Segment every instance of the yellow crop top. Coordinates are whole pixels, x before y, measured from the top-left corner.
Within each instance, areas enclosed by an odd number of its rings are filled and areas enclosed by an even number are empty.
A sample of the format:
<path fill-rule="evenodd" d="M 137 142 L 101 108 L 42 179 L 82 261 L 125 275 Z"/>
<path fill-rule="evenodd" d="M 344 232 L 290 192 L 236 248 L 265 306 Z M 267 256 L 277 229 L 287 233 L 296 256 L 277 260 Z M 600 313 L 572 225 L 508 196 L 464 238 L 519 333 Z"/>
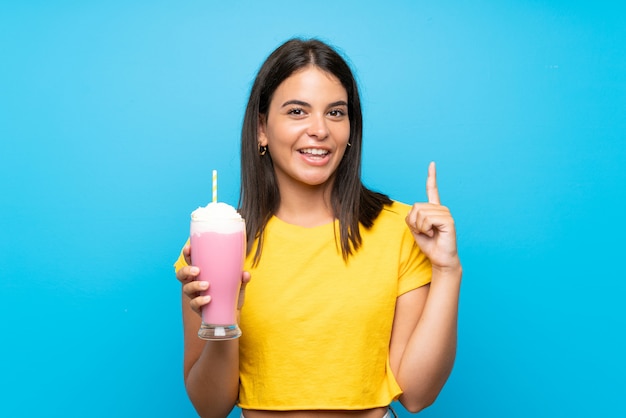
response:
<path fill-rule="evenodd" d="M 335 236 L 336 223 L 313 228 L 305 228 L 288 224 L 273 216 L 266 228 L 262 256 L 256 268 L 251 266 L 253 251 L 247 259 L 245 268 L 252 273 L 241 315 L 239 407 L 246 409 L 278 410 L 356 410 L 385 406 L 402 393 L 389 367 L 389 346 L 396 299 L 399 295 L 431 282 L 431 264 L 417 246 L 404 220 L 410 209 L 408 205 L 395 202 L 382 211 L 370 230 L 362 229 L 362 247 L 345 262 Z M 175 265 L 178 269 L 184 262 L 181 256 Z"/>

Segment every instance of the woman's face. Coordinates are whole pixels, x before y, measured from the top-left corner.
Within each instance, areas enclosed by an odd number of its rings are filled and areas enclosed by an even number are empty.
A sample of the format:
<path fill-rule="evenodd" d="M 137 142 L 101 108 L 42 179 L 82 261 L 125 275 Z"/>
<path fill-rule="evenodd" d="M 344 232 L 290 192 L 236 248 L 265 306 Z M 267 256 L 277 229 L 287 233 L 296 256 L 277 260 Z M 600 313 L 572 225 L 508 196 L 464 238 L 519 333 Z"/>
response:
<path fill-rule="evenodd" d="M 346 90 L 336 77 L 314 66 L 308 66 L 296 72 L 282 82 L 274 93 L 266 116 L 259 126 L 259 144 L 268 147 L 273 163 L 279 187 L 282 192 L 293 187 L 310 187 L 330 185 L 334 178 L 334 174 L 345 152 L 350 137 L 350 123 L 348 115 L 348 99 Z"/>

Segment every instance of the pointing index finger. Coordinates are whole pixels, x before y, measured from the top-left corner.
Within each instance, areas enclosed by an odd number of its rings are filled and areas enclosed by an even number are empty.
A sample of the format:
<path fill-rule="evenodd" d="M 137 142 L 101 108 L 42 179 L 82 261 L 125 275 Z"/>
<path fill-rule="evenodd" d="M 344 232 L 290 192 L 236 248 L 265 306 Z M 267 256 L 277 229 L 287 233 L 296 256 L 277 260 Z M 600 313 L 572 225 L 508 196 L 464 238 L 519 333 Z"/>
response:
<path fill-rule="evenodd" d="M 426 190 L 429 203 L 440 204 L 440 200 L 436 178 L 436 166 L 434 161 L 429 164 L 427 181 L 426 184 Z"/>

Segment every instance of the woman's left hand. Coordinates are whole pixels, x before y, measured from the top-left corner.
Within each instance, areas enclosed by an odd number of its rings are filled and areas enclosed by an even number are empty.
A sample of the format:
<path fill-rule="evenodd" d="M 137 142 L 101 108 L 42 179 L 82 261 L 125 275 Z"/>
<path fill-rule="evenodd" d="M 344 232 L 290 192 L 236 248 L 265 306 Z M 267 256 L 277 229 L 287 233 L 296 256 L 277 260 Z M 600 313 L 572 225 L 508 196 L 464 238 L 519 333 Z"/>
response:
<path fill-rule="evenodd" d="M 449 209 L 441 205 L 439 195 L 436 178 L 436 170 L 435 163 L 431 162 L 429 166 L 426 187 L 428 203 L 415 203 L 406 218 L 406 222 L 410 229 L 416 242 L 425 255 L 429 258 L 434 269 L 446 270 L 459 268 L 460 264 L 457 249 L 455 224 Z"/>

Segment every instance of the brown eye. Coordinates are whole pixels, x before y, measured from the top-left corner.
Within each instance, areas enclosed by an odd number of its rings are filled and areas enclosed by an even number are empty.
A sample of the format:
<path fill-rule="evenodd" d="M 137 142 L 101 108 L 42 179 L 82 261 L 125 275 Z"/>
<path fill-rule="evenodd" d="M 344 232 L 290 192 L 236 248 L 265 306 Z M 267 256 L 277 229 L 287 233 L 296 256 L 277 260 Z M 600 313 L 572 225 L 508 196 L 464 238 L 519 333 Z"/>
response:
<path fill-rule="evenodd" d="M 338 118 L 342 117 L 346 115 L 346 112 L 343 110 L 339 109 L 336 109 L 329 111 L 329 115 L 333 117 Z"/>

